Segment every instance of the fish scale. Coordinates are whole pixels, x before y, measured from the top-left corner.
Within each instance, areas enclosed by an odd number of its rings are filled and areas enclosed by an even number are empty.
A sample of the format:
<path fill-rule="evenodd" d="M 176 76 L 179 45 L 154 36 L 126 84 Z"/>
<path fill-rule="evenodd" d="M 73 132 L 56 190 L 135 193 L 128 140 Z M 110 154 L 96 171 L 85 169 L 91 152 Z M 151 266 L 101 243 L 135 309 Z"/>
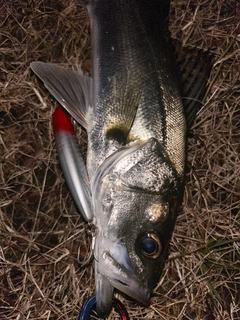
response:
<path fill-rule="evenodd" d="M 95 90 L 93 94 L 95 98 L 94 105 L 95 109 L 93 121 L 94 125 L 89 132 L 89 145 L 88 172 L 94 172 L 104 158 L 113 152 L 120 146 L 109 139 L 104 139 L 109 125 L 108 119 L 115 118 L 115 127 L 119 128 L 117 120 L 122 124 L 121 115 L 128 114 L 129 124 L 125 130 L 125 134 L 129 136 L 129 140 L 139 139 L 146 140 L 155 136 L 164 146 L 167 141 L 168 131 L 168 125 L 171 121 L 171 114 L 165 118 L 166 108 L 164 101 L 168 99 L 168 90 L 171 85 L 168 79 L 168 61 L 166 57 L 167 49 L 162 54 L 165 58 L 165 62 L 157 58 L 153 46 L 147 37 L 146 26 L 143 25 L 136 1 L 114 1 L 92 1 L 88 6 L 92 33 L 93 77 Z M 184 130 L 185 120 L 179 92 L 176 88 L 171 95 L 179 103 L 174 106 L 180 110 L 177 116 L 181 116 L 181 126 L 177 125 L 175 129 L 182 138 L 183 150 L 185 141 Z M 140 96 L 136 115 L 136 110 L 125 98 L 125 94 L 130 91 Z M 173 163 L 177 162 L 177 156 L 173 151 Z M 162 47 L 164 48 L 164 37 L 161 36 Z M 167 90 L 162 90 L 161 85 L 165 86 Z M 169 145 L 169 150 L 174 146 Z M 98 148 L 95 144 L 98 140 Z M 114 10 L 117 4 L 118 9 Z M 158 70 L 162 71 L 160 75 Z M 183 166 L 183 160 L 180 165 Z M 98 159 L 96 162 L 96 154 Z"/>

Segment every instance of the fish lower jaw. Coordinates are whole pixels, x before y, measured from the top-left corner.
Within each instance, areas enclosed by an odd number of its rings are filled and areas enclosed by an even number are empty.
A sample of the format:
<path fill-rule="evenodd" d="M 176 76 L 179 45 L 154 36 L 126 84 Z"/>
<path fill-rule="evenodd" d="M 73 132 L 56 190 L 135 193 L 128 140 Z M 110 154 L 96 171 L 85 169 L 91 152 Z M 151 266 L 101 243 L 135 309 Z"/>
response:
<path fill-rule="evenodd" d="M 151 294 L 148 288 L 138 280 L 132 270 L 128 270 L 122 266 L 117 263 L 110 255 L 107 255 L 107 259 L 99 264 L 98 263 L 96 277 L 98 273 L 100 278 L 102 277 L 108 280 L 111 285 L 116 289 L 142 304 L 142 305 L 147 306 L 149 305 L 150 295 Z"/>
<path fill-rule="evenodd" d="M 113 287 L 135 300 L 139 302 L 141 304 L 148 307 L 150 298 L 150 292 L 146 289 L 137 287 L 135 283 L 132 286 L 132 283 L 125 283 L 118 279 L 109 279 L 109 280 Z"/>

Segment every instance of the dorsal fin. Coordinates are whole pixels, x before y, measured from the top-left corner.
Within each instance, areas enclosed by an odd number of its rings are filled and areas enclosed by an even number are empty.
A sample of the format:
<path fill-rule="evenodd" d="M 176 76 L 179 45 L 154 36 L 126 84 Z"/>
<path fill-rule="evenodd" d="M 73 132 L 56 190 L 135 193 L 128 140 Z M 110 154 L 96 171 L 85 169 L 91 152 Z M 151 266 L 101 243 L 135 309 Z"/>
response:
<path fill-rule="evenodd" d="M 202 101 L 204 97 L 207 90 L 207 83 L 212 67 L 212 61 L 213 57 L 209 52 L 201 49 L 196 48 L 182 47 L 178 41 L 173 41 L 177 56 L 177 66 L 178 66 L 181 84 L 181 93 L 187 121 L 188 132 L 189 131 L 194 121 L 196 115 L 203 105 Z"/>

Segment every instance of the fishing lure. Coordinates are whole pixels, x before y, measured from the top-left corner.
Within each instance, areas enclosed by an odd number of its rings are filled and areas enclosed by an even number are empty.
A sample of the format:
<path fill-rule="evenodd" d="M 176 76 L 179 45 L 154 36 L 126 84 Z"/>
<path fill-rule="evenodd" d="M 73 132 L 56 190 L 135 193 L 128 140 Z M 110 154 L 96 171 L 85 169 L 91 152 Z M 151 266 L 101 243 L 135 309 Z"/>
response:
<path fill-rule="evenodd" d="M 65 111 L 61 107 L 57 107 L 53 114 L 53 127 L 58 154 L 62 169 L 69 189 L 77 207 L 86 221 L 92 220 L 91 201 L 91 193 L 89 187 L 89 180 L 84 161 L 79 151 L 77 140 L 72 123 L 70 118 Z"/>

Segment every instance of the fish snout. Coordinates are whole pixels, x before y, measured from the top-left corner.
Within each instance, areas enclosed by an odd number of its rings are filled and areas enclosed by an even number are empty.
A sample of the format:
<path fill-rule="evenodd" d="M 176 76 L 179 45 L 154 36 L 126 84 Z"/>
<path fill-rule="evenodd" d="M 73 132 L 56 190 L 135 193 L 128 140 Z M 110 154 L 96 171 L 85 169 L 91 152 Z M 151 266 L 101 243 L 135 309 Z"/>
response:
<path fill-rule="evenodd" d="M 100 304 L 102 309 L 104 305 L 109 305 L 109 299 L 111 299 L 109 294 L 110 290 L 109 288 L 115 288 L 132 298 L 136 300 L 140 303 L 145 306 L 149 306 L 150 295 L 150 291 L 147 285 L 147 281 L 144 274 L 144 270 L 140 267 L 138 271 L 134 271 L 129 255 L 125 247 L 120 244 L 110 246 L 109 250 L 104 250 L 96 263 L 96 274 L 95 272 L 96 279 L 96 283 L 98 283 L 98 287 L 101 292 L 101 294 L 96 293 L 97 295 L 97 305 Z M 108 294 L 103 294 L 104 292 L 108 292 Z M 105 290 L 107 286 L 108 290 Z M 99 295 L 99 302 L 98 300 Z"/>

